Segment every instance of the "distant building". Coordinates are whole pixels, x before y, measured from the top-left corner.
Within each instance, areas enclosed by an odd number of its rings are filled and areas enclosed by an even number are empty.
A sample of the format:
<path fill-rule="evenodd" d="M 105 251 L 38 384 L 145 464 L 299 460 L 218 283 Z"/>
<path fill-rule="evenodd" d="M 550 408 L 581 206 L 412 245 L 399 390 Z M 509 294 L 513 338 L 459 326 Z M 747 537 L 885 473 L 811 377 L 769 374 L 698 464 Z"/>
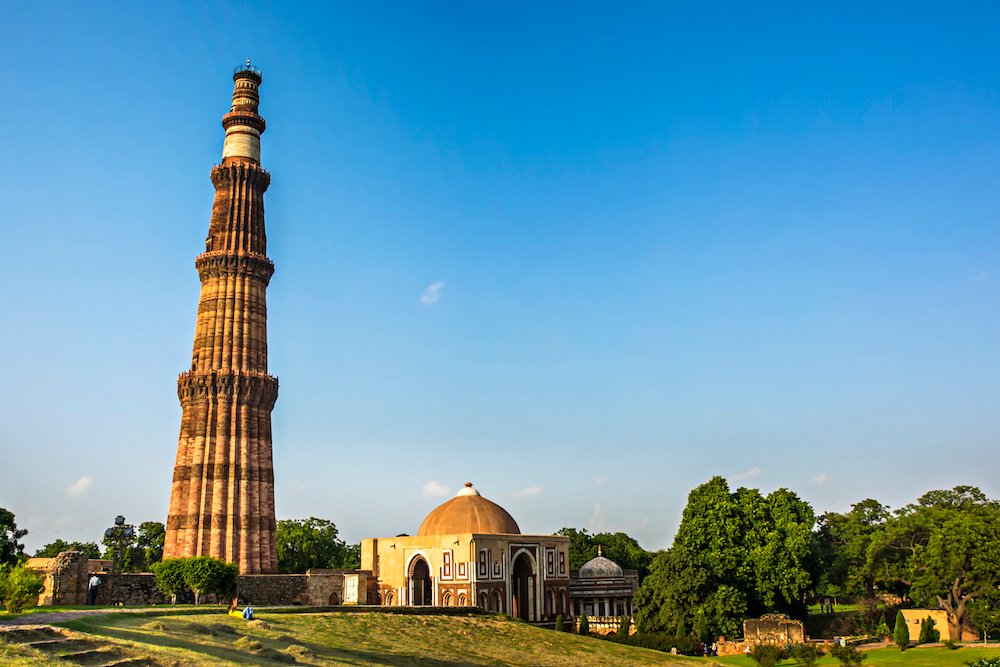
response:
<path fill-rule="evenodd" d="M 618 564 L 603 556 L 601 547 L 598 545 L 598 556 L 586 563 L 579 569 L 570 572 L 570 590 L 572 605 L 572 615 L 577 617 L 583 614 L 599 618 L 632 616 L 634 612 L 634 596 L 638 586 L 638 572 L 634 570 L 623 570 Z"/>

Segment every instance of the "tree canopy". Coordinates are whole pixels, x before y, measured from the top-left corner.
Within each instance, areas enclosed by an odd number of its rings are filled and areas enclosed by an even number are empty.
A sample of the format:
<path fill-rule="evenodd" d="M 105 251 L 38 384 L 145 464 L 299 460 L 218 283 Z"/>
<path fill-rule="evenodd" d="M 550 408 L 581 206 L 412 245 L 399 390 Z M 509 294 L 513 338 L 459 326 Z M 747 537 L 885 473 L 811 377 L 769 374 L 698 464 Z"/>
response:
<path fill-rule="evenodd" d="M 687 632 L 702 614 L 711 634 L 737 635 L 742 618 L 778 610 L 800 617 L 804 611 L 803 597 L 811 589 L 818 564 L 813 552 L 813 528 L 816 518 L 811 506 L 788 489 L 778 489 L 765 497 L 755 489 L 739 488 L 733 493 L 723 477 L 716 477 L 691 491 L 672 548 L 657 555 L 636 599 L 639 625 L 646 631 L 670 631 Z"/>
<path fill-rule="evenodd" d="M 0 565 L 14 565 L 23 557 L 24 547 L 19 541 L 29 532 L 25 529 L 18 529 L 15 520 L 15 515 L 4 508 L 0 508 Z"/>
<path fill-rule="evenodd" d="M 309 569 L 354 569 L 360 566 L 360 545 L 347 545 L 338 538 L 338 531 L 335 525 L 328 520 L 312 517 L 304 520 L 277 520 L 276 538 L 279 572 L 286 574 L 304 573 Z"/>
<path fill-rule="evenodd" d="M 987 498 L 977 487 L 959 486 L 951 490 L 931 491 L 895 513 L 874 536 L 868 550 L 867 565 L 877 584 L 884 589 L 896 589 L 922 605 L 936 605 L 948 612 L 952 636 L 957 636 L 959 629 L 966 621 L 966 606 L 977 598 L 996 589 L 1000 581 L 1000 504 Z"/>
<path fill-rule="evenodd" d="M 101 556 L 101 550 L 99 545 L 95 542 L 65 542 L 61 539 L 56 539 L 35 552 L 34 557 L 43 557 L 52 558 L 63 552 L 71 550 L 76 550 L 81 552 L 91 559 L 99 559 Z"/>

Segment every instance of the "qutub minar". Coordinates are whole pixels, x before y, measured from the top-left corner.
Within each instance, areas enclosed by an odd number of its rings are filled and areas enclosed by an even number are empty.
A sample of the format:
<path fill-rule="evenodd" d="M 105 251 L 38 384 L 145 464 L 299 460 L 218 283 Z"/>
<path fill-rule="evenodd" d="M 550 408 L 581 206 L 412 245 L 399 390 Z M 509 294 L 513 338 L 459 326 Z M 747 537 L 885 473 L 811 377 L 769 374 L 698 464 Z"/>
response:
<path fill-rule="evenodd" d="M 190 371 L 178 376 L 178 395 L 183 411 L 166 531 L 164 558 L 206 555 L 238 564 L 242 574 L 273 573 L 277 571 L 271 429 L 271 414 L 278 392 L 278 380 L 267 374 L 266 289 L 274 269 L 266 254 L 263 196 L 271 176 L 260 165 L 260 138 L 266 123 L 258 112 L 261 72 L 248 63 L 235 71 L 231 111 L 221 121 L 226 130 L 222 162 L 210 171 L 216 191 L 205 252 L 196 259 L 201 289 Z"/>

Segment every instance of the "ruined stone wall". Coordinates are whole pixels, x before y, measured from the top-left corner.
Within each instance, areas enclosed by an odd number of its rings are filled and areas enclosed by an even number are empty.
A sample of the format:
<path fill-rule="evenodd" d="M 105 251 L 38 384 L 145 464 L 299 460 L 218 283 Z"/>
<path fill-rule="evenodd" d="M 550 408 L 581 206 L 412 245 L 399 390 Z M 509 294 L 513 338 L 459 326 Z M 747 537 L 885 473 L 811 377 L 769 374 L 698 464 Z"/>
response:
<path fill-rule="evenodd" d="M 782 614 L 767 614 L 758 619 L 748 619 L 744 621 L 744 639 L 746 643 L 751 645 L 770 644 L 794 644 L 803 643 L 806 637 L 802 621 L 793 620 Z"/>

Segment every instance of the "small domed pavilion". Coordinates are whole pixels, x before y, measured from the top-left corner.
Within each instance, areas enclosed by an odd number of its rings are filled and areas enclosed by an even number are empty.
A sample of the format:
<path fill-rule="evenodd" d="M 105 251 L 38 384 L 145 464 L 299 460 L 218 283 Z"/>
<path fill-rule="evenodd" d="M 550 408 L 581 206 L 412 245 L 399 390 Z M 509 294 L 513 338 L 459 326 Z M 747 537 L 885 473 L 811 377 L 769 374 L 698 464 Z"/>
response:
<path fill-rule="evenodd" d="M 569 537 L 553 535 L 522 535 L 518 525 L 506 510 L 482 496 L 470 482 L 454 497 L 433 510 L 422 523 L 416 536 L 364 539 L 361 545 L 361 569 L 370 571 L 376 583 L 378 603 L 385 605 L 410 606 L 426 605 L 445 606 L 476 606 L 514 616 L 529 622 L 551 624 L 559 613 L 568 618 L 570 611 L 569 572 Z"/>
<path fill-rule="evenodd" d="M 571 571 L 570 585 L 573 617 L 585 614 L 589 617 L 606 618 L 615 618 L 634 615 L 633 599 L 638 586 L 638 572 L 634 570 L 623 570 L 618 564 L 603 556 L 602 549 L 599 544 L 597 556 L 586 563 L 579 570 Z"/>

